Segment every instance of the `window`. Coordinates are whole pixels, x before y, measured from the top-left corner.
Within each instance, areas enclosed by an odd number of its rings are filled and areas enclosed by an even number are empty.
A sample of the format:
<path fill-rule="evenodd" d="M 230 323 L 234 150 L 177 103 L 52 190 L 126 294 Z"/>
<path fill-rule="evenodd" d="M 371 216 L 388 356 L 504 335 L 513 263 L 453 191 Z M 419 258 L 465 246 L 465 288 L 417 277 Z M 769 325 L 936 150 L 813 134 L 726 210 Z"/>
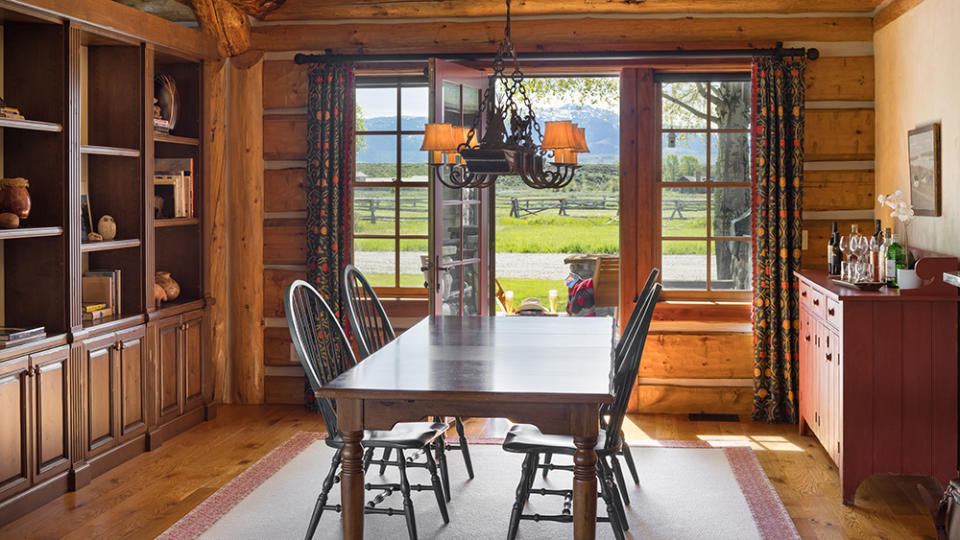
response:
<path fill-rule="evenodd" d="M 428 110 L 428 87 L 425 77 L 358 77 L 356 93 L 357 108 L 355 185 L 354 192 L 354 263 L 381 294 L 394 297 L 427 295 L 420 259 L 428 254 L 428 185 L 426 152 L 420 151 Z"/>
<path fill-rule="evenodd" d="M 662 74 L 658 78 L 660 113 L 660 170 L 658 188 L 661 204 L 661 231 L 660 256 L 665 296 L 673 298 L 742 300 L 748 298 L 752 288 L 750 154 L 750 83 L 747 75 L 733 74 L 710 75 Z"/>

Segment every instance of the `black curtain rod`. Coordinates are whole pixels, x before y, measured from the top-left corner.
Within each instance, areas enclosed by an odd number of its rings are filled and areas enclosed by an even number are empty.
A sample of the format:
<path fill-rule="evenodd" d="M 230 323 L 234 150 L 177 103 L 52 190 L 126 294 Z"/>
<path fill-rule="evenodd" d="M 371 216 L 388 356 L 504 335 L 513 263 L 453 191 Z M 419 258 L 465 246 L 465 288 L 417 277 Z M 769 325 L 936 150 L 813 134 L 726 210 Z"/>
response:
<path fill-rule="evenodd" d="M 654 58 L 670 58 L 675 57 L 709 59 L 752 56 L 772 56 L 779 57 L 804 56 L 810 60 L 819 59 L 819 51 L 815 48 L 785 48 L 778 42 L 775 48 L 720 49 L 690 50 L 679 49 L 669 50 L 620 51 L 596 52 L 520 52 L 519 56 L 523 62 L 538 61 L 569 61 L 586 60 L 625 61 Z M 339 54 L 308 54 L 298 53 L 293 60 L 298 64 L 341 62 L 384 63 L 415 62 L 425 62 L 429 57 L 453 61 L 472 61 L 493 60 L 494 54 L 488 53 L 396 54 L 347 55 Z"/>

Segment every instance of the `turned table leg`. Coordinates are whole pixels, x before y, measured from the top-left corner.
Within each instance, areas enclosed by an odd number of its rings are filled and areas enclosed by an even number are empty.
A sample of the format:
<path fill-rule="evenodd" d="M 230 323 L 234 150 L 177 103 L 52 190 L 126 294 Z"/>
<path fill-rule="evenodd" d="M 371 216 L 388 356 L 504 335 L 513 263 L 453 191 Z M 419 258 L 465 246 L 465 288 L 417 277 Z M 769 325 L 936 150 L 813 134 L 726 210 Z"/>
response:
<path fill-rule="evenodd" d="M 577 449 L 574 455 L 573 490 L 574 538 L 578 540 L 594 540 L 596 533 L 596 517 L 598 489 L 596 471 L 597 456 L 595 450 L 598 434 L 598 421 L 596 405 L 588 408 L 580 414 L 575 415 L 580 421 L 575 423 L 574 442 Z"/>
<path fill-rule="evenodd" d="M 342 516 L 343 539 L 358 540 L 363 539 L 364 491 L 363 450 L 361 443 L 363 435 L 362 410 L 362 400 L 338 400 L 338 422 L 343 441 L 341 475 L 341 499 L 343 507 Z"/>

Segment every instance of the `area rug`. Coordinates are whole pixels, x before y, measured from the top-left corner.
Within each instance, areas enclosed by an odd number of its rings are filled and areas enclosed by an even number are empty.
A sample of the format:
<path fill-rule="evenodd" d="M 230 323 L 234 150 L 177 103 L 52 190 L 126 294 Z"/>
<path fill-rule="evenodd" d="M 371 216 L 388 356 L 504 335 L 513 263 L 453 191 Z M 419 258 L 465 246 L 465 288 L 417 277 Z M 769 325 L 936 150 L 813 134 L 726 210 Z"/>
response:
<path fill-rule="evenodd" d="M 631 503 L 627 510 L 629 525 L 628 538 L 661 539 L 799 539 L 798 532 L 749 446 L 711 447 L 707 442 L 673 441 L 642 441 L 631 444 L 641 480 L 640 486 L 628 480 Z M 161 539 L 302 539 L 316 498 L 334 452 L 322 442 L 322 434 L 301 432 L 281 445 L 204 501 L 164 533 Z M 450 523 L 444 526 L 432 491 L 412 493 L 419 538 L 480 539 L 505 537 L 523 456 L 506 453 L 494 444 L 473 444 L 470 449 L 477 477 L 468 479 L 459 452 L 448 453 L 453 500 L 448 504 Z M 403 516 L 366 515 L 364 537 L 376 539 L 408 538 Z M 572 537 L 572 524 L 522 521 L 518 538 L 553 540 Z M 524 513 L 558 514 L 562 506 L 562 498 L 532 495 Z M 341 539 L 340 514 L 325 510 L 314 538 Z M 538 477 L 534 487 L 565 489 L 571 485 L 571 473 L 553 470 L 546 481 Z M 411 483 L 430 483 L 425 469 L 408 469 Z M 609 523 L 597 523 L 597 538 L 614 538 Z M 402 507 L 400 494 L 393 494 L 381 506 Z M 339 485 L 334 486 L 328 503 L 339 503 Z M 372 466 L 367 478 L 397 482 L 388 469 L 387 480 L 378 479 Z M 598 513 L 605 514 L 605 504 L 598 500 Z M 570 458 L 554 457 L 554 463 L 569 462 Z"/>

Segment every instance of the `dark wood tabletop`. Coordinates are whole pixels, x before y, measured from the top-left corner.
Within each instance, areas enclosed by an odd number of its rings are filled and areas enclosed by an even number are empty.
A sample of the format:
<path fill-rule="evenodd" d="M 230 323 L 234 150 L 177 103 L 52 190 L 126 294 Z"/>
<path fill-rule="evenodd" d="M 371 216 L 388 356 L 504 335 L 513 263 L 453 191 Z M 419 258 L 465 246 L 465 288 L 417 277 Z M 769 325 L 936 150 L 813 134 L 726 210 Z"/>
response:
<path fill-rule="evenodd" d="M 566 403 L 612 403 L 611 371 L 614 328 L 612 318 L 527 317 L 436 317 L 426 318 L 317 392 L 320 397 L 347 398 L 479 400 L 506 399 L 513 402 Z"/>

